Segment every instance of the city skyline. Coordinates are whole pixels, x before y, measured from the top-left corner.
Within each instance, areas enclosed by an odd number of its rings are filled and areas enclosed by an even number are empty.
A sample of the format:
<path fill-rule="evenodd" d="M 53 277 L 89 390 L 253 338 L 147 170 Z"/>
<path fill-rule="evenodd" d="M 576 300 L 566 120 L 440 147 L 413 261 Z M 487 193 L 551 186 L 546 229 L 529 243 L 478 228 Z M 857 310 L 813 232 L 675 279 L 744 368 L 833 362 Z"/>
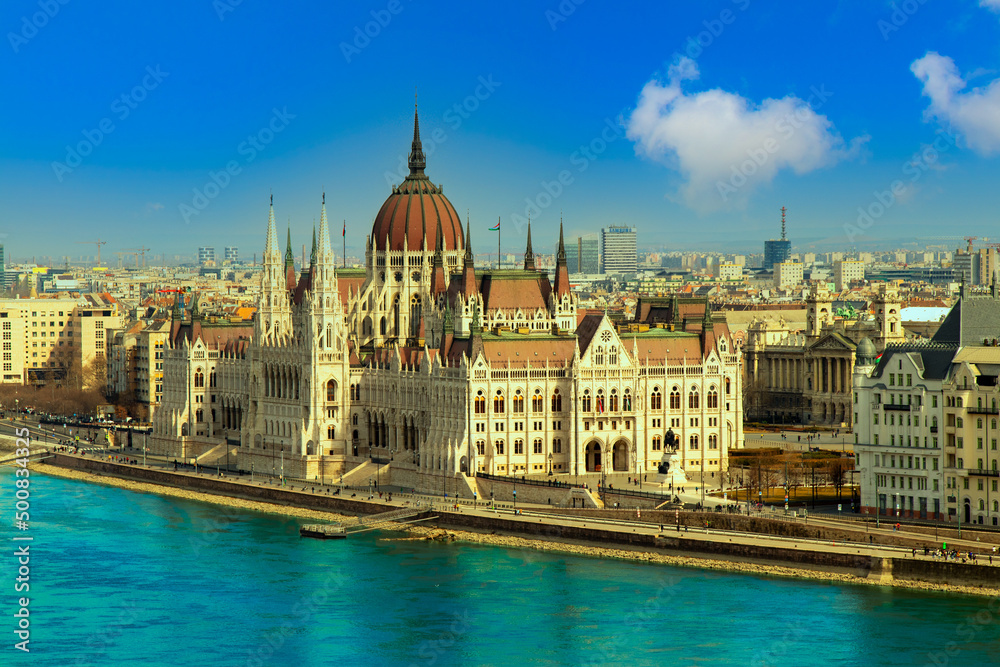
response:
<path fill-rule="evenodd" d="M 19 3 L 3 8 L 13 89 L 22 91 L 22 102 L 0 112 L 17 134 L 8 136 L 1 162 L 7 217 L 4 241 L 14 256 L 85 254 L 81 241 L 108 239 L 107 251 L 146 245 L 156 254 L 188 253 L 200 246 L 251 246 L 265 224 L 267 197 L 273 192 L 279 221 L 290 222 L 294 239 L 306 239 L 326 190 L 331 220 L 346 221 L 348 254 L 358 254 L 380 202 L 401 177 L 409 140 L 414 86 L 418 89 L 429 175 L 472 221 L 474 243 L 486 249 L 495 240 L 485 232 L 500 217 L 505 252 L 521 248 L 529 212 L 536 244 L 554 245 L 561 211 L 571 238 L 614 224 L 637 227 L 640 246 L 691 247 L 705 228 L 742 251 L 776 236 L 779 207 L 787 206 L 792 243 L 862 246 L 907 237 L 941 237 L 943 226 L 961 225 L 958 233 L 988 235 L 992 219 L 986 183 L 996 175 L 1000 142 L 995 47 L 1000 18 L 988 1 L 944 6 L 840 3 L 833 12 L 805 6 L 777 10 L 738 0 L 693 8 L 643 8 L 648 19 L 638 23 L 626 12 L 570 2 L 537 7 L 473 8 L 450 4 L 414 12 L 407 1 L 365 8 L 287 8 L 278 20 L 256 7 L 227 1 L 165 14 L 113 3 L 94 9 L 63 5 L 39 20 L 37 3 Z M 463 34 L 462 26 L 485 21 L 497 29 L 488 33 Z M 427 64 L 422 75 L 403 65 L 411 56 Z M 43 242 L 33 232 L 40 224 L 55 232 Z M 427 34 L 451 34 L 453 42 L 418 39 Z"/>

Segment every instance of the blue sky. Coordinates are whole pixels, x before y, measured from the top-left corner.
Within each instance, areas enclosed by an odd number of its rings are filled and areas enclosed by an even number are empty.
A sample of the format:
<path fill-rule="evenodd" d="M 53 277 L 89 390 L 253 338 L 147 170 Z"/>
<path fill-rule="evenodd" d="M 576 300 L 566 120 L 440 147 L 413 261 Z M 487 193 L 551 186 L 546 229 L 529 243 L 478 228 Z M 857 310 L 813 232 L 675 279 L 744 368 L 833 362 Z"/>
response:
<path fill-rule="evenodd" d="M 760 0 L 672 3 L 584 0 L 493 3 L 394 1 L 278 4 L 235 0 L 149 3 L 9 0 L 0 9 L 0 55 L 8 97 L 0 112 L 6 132 L 0 134 L 0 232 L 11 256 L 94 254 L 76 241 L 107 240 L 103 253 L 146 245 L 155 254 L 192 254 L 200 245 L 238 245 L 244 258 L 262 251 L 269 193 L 274 192 L 277 219 L 291 222 L 294 244 L 306 243 L 325 187 L 334 235 L 346 218 L 348 251 L 357 253 L 410 145 L 414 88 L 418 90 L 428 170 L 463 215 L 469 211 L 477 252 L 496 247 L 489 226 L 502 219 L 505 250 L 523 247 L 523 218 L 531 212 L 536 249 L 554 245 L 561 211 L 569 236 L 614 224 L 636 225 L 641 245 L 753 251 L 776 233 L 783 204 L 795 248 L 933 243 L 927 237 L 995 234 L 1000 153 L 1000 58 L 1000 1 L 767 3 Z"/>

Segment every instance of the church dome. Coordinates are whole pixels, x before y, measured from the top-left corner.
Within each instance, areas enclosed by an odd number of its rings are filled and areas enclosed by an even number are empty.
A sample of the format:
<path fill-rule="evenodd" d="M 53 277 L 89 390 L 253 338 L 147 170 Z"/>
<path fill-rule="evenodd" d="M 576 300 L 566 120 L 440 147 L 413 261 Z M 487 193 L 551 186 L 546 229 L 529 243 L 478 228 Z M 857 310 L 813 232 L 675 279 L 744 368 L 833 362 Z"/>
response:
<path fill-rule="evenodd" d="M 395 187 L 375 217 L 372 233 L 374 248 L 378 251 L 418 251 L 422 249 L 432 251 L 436 248 L 438 224 L 442 231 L 444 252 L 464 249 L 464 239 L 460 218 L 451 202 L 444 195 L 440 186 L 434 185 L 424 173 L 426 163 L 419 135 L 419 121 L 415 110 L 413 143 L 409 157 L 410 172 L 401 185 Z"/>

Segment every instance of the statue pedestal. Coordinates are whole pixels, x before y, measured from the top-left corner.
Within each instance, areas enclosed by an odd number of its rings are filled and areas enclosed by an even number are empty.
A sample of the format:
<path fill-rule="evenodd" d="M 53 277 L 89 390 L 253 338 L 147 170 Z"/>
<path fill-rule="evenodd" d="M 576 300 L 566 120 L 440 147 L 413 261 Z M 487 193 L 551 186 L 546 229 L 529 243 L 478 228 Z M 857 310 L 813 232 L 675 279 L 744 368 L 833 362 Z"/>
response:
<path fill-rule="evenodd" d="M 676 452 L 664 453 L 661 463 L 670 464 L 666 473 L 658 473 L 655 479 L 657 484 L 665 488 L 669 488 L 672 484 L 675 495 L 679 487 L 690 483 L 685 473 L 680 464 L 681 458 Z"/>

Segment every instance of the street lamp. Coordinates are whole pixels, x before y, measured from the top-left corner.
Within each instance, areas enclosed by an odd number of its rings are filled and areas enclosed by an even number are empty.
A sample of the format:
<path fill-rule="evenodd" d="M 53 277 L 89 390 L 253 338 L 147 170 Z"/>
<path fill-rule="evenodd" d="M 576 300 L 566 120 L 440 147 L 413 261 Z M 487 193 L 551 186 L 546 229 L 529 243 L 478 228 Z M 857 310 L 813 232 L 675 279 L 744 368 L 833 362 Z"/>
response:
<path fill-rule="evenodd" d="M 548 475 L 552 477 L 553 473 L 552 468 L 553 454 L 550 452 L 548 455 L 549 468 Z"/>

